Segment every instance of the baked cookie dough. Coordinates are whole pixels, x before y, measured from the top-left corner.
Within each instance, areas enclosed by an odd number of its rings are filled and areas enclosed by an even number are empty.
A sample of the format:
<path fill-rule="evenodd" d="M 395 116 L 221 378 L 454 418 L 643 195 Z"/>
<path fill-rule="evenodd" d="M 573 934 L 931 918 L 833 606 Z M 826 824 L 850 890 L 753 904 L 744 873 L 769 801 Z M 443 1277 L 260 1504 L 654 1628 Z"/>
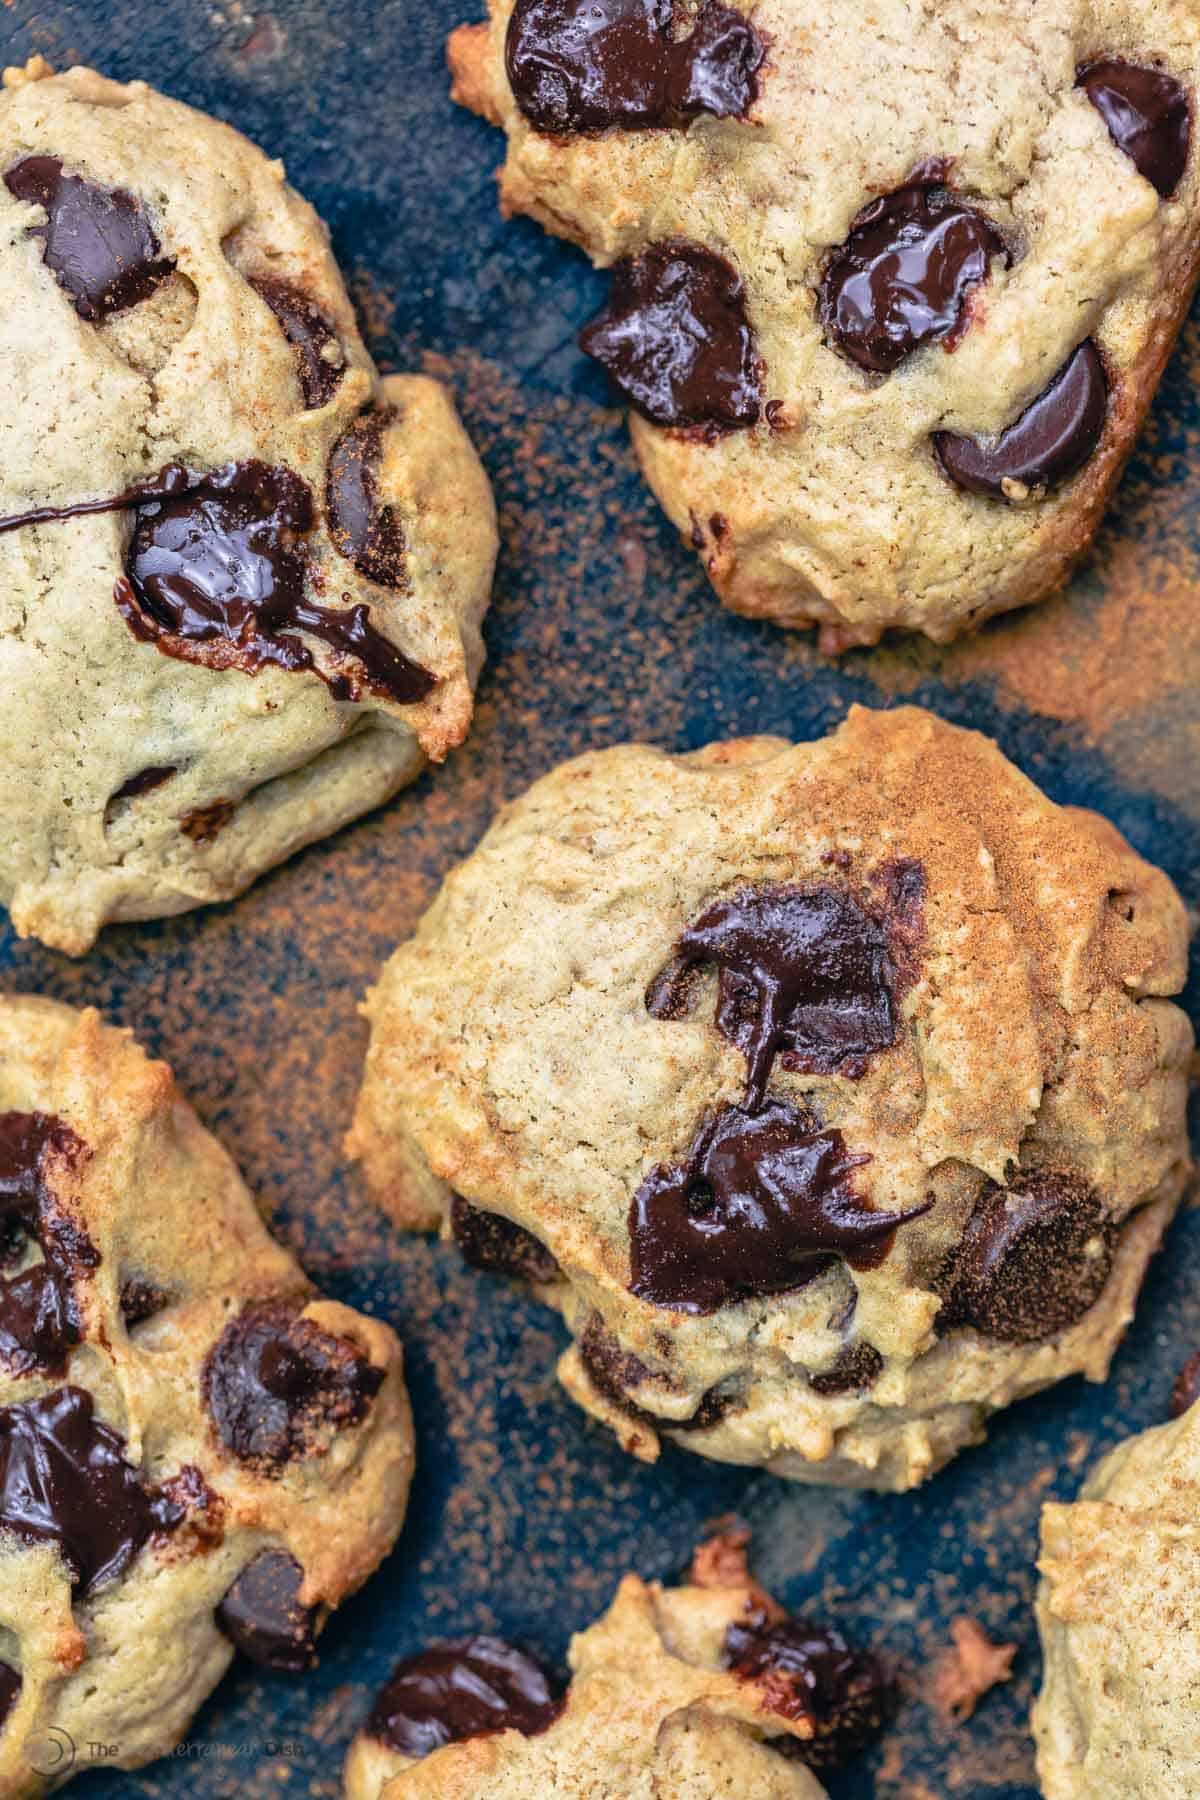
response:
<path fill-rule="evenodd" d="M 1099 1465 L 1074 1504 L 1048 1504 L 1043 1510 L 1038 1615 L 1045 1660 L 1044 1684 L 1033 1715 L 1039 1777 L 1046 1800 L 1194 1800 L 1200 1789 L 1200 1413 L 1196 1359 L 1176 1389 L 1174 1421 L 1125 1441 Z"/>
<path fill-rule="evenodd" d="M 721 743 L 683 757 L 636 745 L 586 755 L 552 772 L 506 809 L 389 963 L 365 1004 L 372 1037 L 350 1145 L 379 1201 L 404 1225 L 441 1228 L 474 1264 L 523 1276 L 563 1313 L 574 1339 L 558 1371 L 569 1392 L 647 1460 L 664 1434 L 698 1453 L 803 1480 L 902 1490 L 918 1483 L 980 1434 L 987 1413 L 1077 1371 L 1101 1380 L 1189 1169 L 1184 1114 L 1191 1027 L 1171 997 L 1183 986 L 1188 925 L 1176 891 L 1095 814 L 1053 805 L 987 740 L 915 709 L 855 710 L 831 738 L 795 746 L 768 737 Z"/>
<path fill-rule="evenodd" d="M 105 921 L 158 917 L 237 894 L 266 869 L 382 801 L 461 741 L 469 726 L 497 536 L 489 484 L 443 387 L 420 376 L 379 377 L 364 347 L 321 220 L 286 184 L 283 169 L 233 130 L 136 82 L 121 86 L 79 67 L 56 77 L 39 64 L 8 74 L 0 103 L 0 381 L 6 394 L 0 460 L 0 892 L 18 931 L 75 954 L 87 950 Z"/>
<path fill-rule="evenodd" d="M 449 41 L 455 97 L 506 130 L 501 204 L 574 241 L 614 276 L 608 305 L 582 336 L 633 409 L 632 433 L 647 479 L 675 525 L 696 547 L 722 600 L 736 611 L 790 626 L 818 625 L 825 650 L 875 642 L 887 627 L 915 628 L 940 641 L 1057 588 L 1089 545 L 1154 391 L 1200 269 L 1200 155 L 1196 152 L 1200 25 L 1192 0 L 879 0 L 870 11 L 785 0 L 489 0 L 490 23 L 463 27 Z"/>
<path fill-rule="evenodd" d="M 326 1614 L 364 1581 L 396 1541 L 413 1468 L 413 1436 L 399 1344 L 389 1327 L 316 1294 L 291 1256 L 270 1238 L 234 1165 L 178 1093 L 169 1070 L 96 1015 L 33 998 L 0 999 L 0 1793 L 24 1800 L 97 1762 L 130 1770 L 171 1749 L 239 1649 L 270 1670 L 306 1670 Z"/>
<path fill-rule="evenodd" d="M 626 1575 L 608 1612 L 570 1643 L 571 1680 L 564 1694 L 534 1659 L 498 1639 L 479 1636 L 434 1644 L 398 1665 L 351 1749 L 345 1772 L 344 1800 L 525 1800 L 554 1793 L 580 1800 L 711 1800 L 718 1794 L 766 1800 L 823 1800 L 826 1791 L 813 1773 L 847 1761 L 881 1727 L 893 1699 L 893 1680 L 874 1655 L 852 1649 L 838 1630 L 788 1615 L 747 1575 L 741 1532 L 715 1539 L 698 1550 L 688 1584 L 670 1589 Z"/>

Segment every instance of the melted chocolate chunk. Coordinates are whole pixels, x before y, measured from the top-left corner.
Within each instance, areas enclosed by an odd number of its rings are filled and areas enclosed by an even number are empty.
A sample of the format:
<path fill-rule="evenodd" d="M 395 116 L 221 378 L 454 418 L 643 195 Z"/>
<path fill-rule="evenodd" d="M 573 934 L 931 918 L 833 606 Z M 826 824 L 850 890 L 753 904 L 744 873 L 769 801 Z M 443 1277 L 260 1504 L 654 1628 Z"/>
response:
<path fill-rule="evenodd" d="M 713 0 L 702 5 L 688 37 L 675 38 L 672 0 L 516 0 L 506 37 L 506 67 L 512 92 L 521 112 L 538 131 L 562 137 L 610 129 L 681 127 L 701 112 L 716 117 L 745 117 L 758 95 L 757 76 L 764 58 L 764 44 L 745 16 Z"/>
<path fill-rule="evenodd" d="M 10 1277 L 0 1277 L 0 1363 L 14 1376 L 33 1372 L 62 1373 L 71 1349 L 82 1340 L 82 1323 L 76 1293 L 76 1281 L 89 1275 L 101 1260 L 89 1237 L 56 1202 L 47 1178 L 56 1162 L 74 1164 L 87 1153 L 85 1147 L 65 1123 L 41 1113 L 0 1113 L 0 1263 L 19 1260 L 31 1239 L 39 1244 L 44 1260 Z"/>
<path fill-rule="evenodd" d="M 320 1608 L 303 1606 L 299 1600 L 304 1570 L 287 1551 L 271 1550 L 257 1554 L 231 1585 L 216 1610 L 216 1622 L 238 1649 L 258 1665 L 274 1672 L 303 1673 L 316 1663 L 315 1643 Z"/>
<path fill-rule="evenodd" d="M 31 235 L 43 239 L 43 260 L 84 319 L 96 323 L 149 297 L 174 268 L 174 261 L 160 257 L 161 246 L 138 199 L 121 189 L 108 189 L 64 172 L 60 160 L 47 156 L 32 156 L 10 168 L 3 179 L 16 199 L 45 208 L 47 224 L 32 229 Z"/>
<path fill-rule="evenodd" d="M 734 267 L 722 257 L 696 244 L 670 240 L 615 264 L 608 304 L 580 335 L 581 348 L 603 365 L 626 400 L 645 417 L 662 426 L 724 430 L 754 425 L 760 414 L 762 367 L 746 312 L 744 285 Z"/>
<path fill-rule="evenodd" d="M 410 1758 L 421 1758 L 446 1745 L 509 1728 L 531 1737 L 545 1731 L 558 1717 L 562 1707 L 544 1670 L 526 1654 L 492 1637 L 478 1635 L 430 1644 L 424 1651 L 398 1664 L 378 1696 L 365 1725 L 367 1735 Z"/>
<path fill-rule="evenodd" d="M 310 1454 L 328 1434 L 359 1424 L 383 1381 L 383 1373 L 349 1342 L 329 1334 L 285 1301 L 249 1305 L 227 1326 L 209 1356 L 203 1378 L 204 1396 L 222 1442 L 234 1455 L 268 1475 L 278 1474 L 287 1463 Z"/>
<path fill-rule="evenodd" d="M 857 218 L 847 241 L 831 258 L 820 288 L 820 312 L 834 346 L 857 365 L 871 372 L 890 373 L 920 346 L 935 338 L 952 348 L 966 321 L 965 309 L 970 292 L 987 278 L 991 259 L 1007 253 L 998 231 L 985 217 L 940 186 L 915 182 L 873 202 Z"/>
<path fill-rule="evenodd" d="M 431 692 L 436 678 L 407 658 L 373 627 L 365 603 L 336 611 L 305 599 L 306 536 L 315 522 L 309 487 L 289 469 L 248 461 L 202 476 L 172 467 L 141 492 L 133 489 L 116 504 L 133 506 L 135 522 L 127 558 L 127 578 L 118 582 L 114 598 L 133 634 L 171 656 L 217 669 L 236 668 L 253 675 L 266 666 L 317 673 L 337 700 L 358 700 L 367 689 L 401 704 L 415 704 Z M 304 631 L 326 643 L 342 666 L 332 675 L 321 669 L 296 631 Z M 101 503 L 89 503 L 74 510 L 101 510 Z"/>
<path fill-rule="evenodd" d="M 1169 1416 L 1173 1419 L 1179 1417 L 1200 1399 L 1200 1352 L 1196 1352 L 1185 1362 L 1173 1387 L 1169 1404 Z"/>
<path fill-rule="evenodd" d="M 475 1268 L 515 1277 L 533 1283 L 553 1281 L 559 1271 L 557 1262 L 551 1253 L 535 1236 L 501 1215 L 475 1207 L 457 1194 L 452 1199 L 450 1217 L 452 1235 L 464 1259 Z"/>
<path fill-rule="evenodd" d="M 331 451 L 327 470 L 326 508 L 329 531 L 337 550 L 369 579 L 384 587 L 401 588 L 405 582 L 406 545 L 403 529 L 393 507 L 378 500 L 377 469 L 382 456 L 384 427 L 393 416 L 390 412 L 373 411 L 355 420 Z"/>
<path fill-rule="evenodd" d="M 1049 488 L 1066 480 L 1086 463 L 1101 440 L 1107 416 L 1107 382 L 1099 353 L 1091 339 L 1084 341 L 1017 421 L 991 442 L 944 432 L 934 433 L 934 447 L 945 472 L 959 488 L 980 495 L 1005 498 L 1005 482 L 1016 482 L 1027 488 Z"/>
<path fill-rule="evenodd" d="M 656 1430 L 690 1432 L 710 1429 L 721 1420 L 734 1404 L 733 1396 L 711 1389 L 703 1396 L 695 1413 L 686 1419 L 668 1418 L 641 1407 L 630 1399 L 627 1390 L 660 1380 L 639 1358 L 622 1349 L 616 1337 L 605 1326 L 599 1314 L 592 1314 L 578 1343 L 581 1359 L 596 1390 L 628 1416 Z"/>
<path fill-rule="evenodd" d="M 752 1116 L 736 1107 L 726 1108 L 703 1126 L 682 1165 L 660 1165 L 648 1175 L 632 1201 L 629 1218 L 632 1264 L 631 1293 L 654 1304 L 701 1314 L 746 1297 L 787 1292 L 807 1284 L 839 1257 L 858 1268 L 874 1267 L 886 1259 L 896 1228 L 928 1210 L 927 1205 L 904 1212 L 878 1212 L 862 1202 L 853 1188 L 854 1171 L 870 1158 L 848 1154 L 841 1132 L 815 1130 L 811 1119 L 783 1101 L 770 1101 Z"/>
<path fill-rule="evenodd" d="M 816 1733 L 811 1740 L 772 1739 L 772 1746 L 818 1770 L 835 1769 L 861 1750 L 883 1727 L 895 1703 L 895 1684 L 875 1655 L 853 1649 L 838 1630 L 800 1618 L 788 1618 L 773 1624 L 760 1609 L 745 1622 L 728 1626 L 724 1642 L 725 1664 L 740 1678 L 763 1683 L 768 1707 L 788 1719 L 810 1719 Z"/>
<path fill-rule="evenodd" d="M 288 282 L 270 277 L 251 277 L 249 283 L 275 316 L 285 337 L 294 350 L 297 373 L 306 407 L 312 409 L 326 405 L 336 392 L 345 374 L 346 364 L 333 324 L 315 303 L 301 290 Z M 327 353 L 332 347 L 336 354 L 330 357 Z"/>
<path fill-rule="evenodd" d="M 936 1282 L 947 1298 L 937 1321 L 940 1332 L 966 1325 L 1005 1343 L 1028 1343 L 1050 1337 L 1076 1323 L 1097 1300 L 1107 1280 L 1112 1262 L 1112 1230 L 1097 1192 L 1073 1173 L 1047 1170 L 1022 1175 L 1006 1190 L 989 1183 L 978 1201 L 958 1248 Z"/>
<path fill-rule="evenodd" d="M 883 1359 L 875 1347 L 863 1340 L 843 1349 L 829 1369 L 808 1374 L 808 1382 L 813 1391 L 822 1396 L 833 1396 L 848 1392 L 868 1390 L 874 1383 L 883 1369 Z"/>
<path fill-rule="evenodd" d="M 0 1661 L 0 1729 L 18 1701 L 22 1687 L 22 1678 L 19 1672 L 6 1663 Z"/>
<path fill-rule="evenodd" d="M 721 1032 L 747 1056 L 747 1103 L 752 1109 L 763 1101 L 775 1056 L 782 1054 L 785 1066 L 807 1072 L 863 1075 L 865 1058 L 894 1044 L 896 974 L 886 928 L 845 891 L 833 888 L 803 889 L 776 886 L 744 889 L 710 907 L 679 937 L 673 960 L 648 991 L 645 1004 L 655 1018 L 681 1017 L 696 970 L 708 963 L 720 970 L 716 1022 Z"/>
<path fill-rule="evenodd" d="M 80 1388 L 65 1386 L 34 1400 L 0 1408 L 0 1528 L 28 1544 L 55 1543 L 71 1571 L 75 1593 L 84 1594 L 121 1574 L 155 1532 L 173 1530 L 184 1516 L 184 1509 L 167 1497 L 143 1486 L 136 1469 L 124 1460 L 125 1439 L 93 1418 L 93 1396 Z"/>
<path fill-rule="evenodd" d="M 136 798 L 152 791 L 166 782 L 178 771 L 175 765 L 148 766 L 129 778 L 111 795 L 109 804 L 122 800 Z"/>
<path fill-rule="evenodd" d="M 1131 159 L 1138 171 L 1165 199 L 1174 193 L 1186 169 L 1191 137 L 1191 111 L 1187 89 L 1178 79 L 1164 71 L 1109 58 L 1080 68 L 1076 80 L 1101 116 L 1115 144 Z"/>

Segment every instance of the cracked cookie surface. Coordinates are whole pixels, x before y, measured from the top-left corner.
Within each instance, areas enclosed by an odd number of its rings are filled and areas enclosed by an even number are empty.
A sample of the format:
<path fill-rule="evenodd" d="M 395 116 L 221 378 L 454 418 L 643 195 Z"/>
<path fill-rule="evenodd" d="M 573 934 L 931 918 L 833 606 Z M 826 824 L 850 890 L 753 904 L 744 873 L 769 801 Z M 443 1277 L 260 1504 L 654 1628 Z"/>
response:
<path fill-rule="evenodd" d="M 48 1791 L 40 1747 L 73 1740 L 76 1772 L 92 1764 L 132 1769 L 171 1749 L 239 1649 L 269 1670 L 309 1669 L 326 1615 L 365 1580 L 397 1539 L 413 1468 L 413 1436 L 399 1344 L 388 1326 L 317 1295 L 292 1257 L 270 1237 L 235 1166 L 178 1093 L 169 1070 L 97 1016 L 35 998 L 0 999 L 0 1792 L 24 1800 Z"/>
<path fill-rule="evenodd" d="M 890 626 L 917 629 L 940 641 L 1059 587 L 1091 541 L 1184 316 L 1198 269 L 1200 24 L 1189 0 L 880 0 L 869 17 L 803 0 L 705 0 L 489 0 L 490 22 L 462 27 L 449 42 L 455 97 L 506 130 L 501 204 L 572 240 L 615 275 L 610 303 L 582 337 L 632 408 L 633 439 L 649 483 L 730 608 L 790 626 L 818 625 L 826 650 L 873 643 Z"/>
<path fill-rule="evenodd" d="M 1200 1744 L 1196 1730 L 1200 1683 L 1200 1410 L 1190 1390 L 1181 1417 L 1124 1442 L 1097 1467 L 1074 1504 L 1052 1504 L 1043 1508 L 1038 1613 L 1046 1673 L 1033 1716 L 1040 1784 L 1047 1800 L 1188 1800 L 1200 1790 Z"/>
<path fill-rule="evenodd" d="M 345 1771 L 344 1800 L 524 1800 L 535 1794 L 570 1794 L 574 1800 L 712 1800 L 713 1795 L 754 1795 L 757 1800 L 821 1800 L 826 1791 L 810 1768 L 826 1769 L 849 1759 L 878 1731 L 891 1706 L 891 1678 L 873 1654 L 852 1649 L 836 1629 L 788 1616 L 746 1572 L 743 1533 L 733 1532 L 700 1546 L 687 1584 L 672 1588 L 627 1575 L 604 1617 L 573 1638 L 569 1654 L 571 1678 L 564 1694 L 525 1653 L 488 1637 L 432 1645 L 398 1665 L 351 1748 Z"/>
<path fill-rule="evenodd" d="M 676 757 L 635 745 L 587 755 L 552 772 L 506 809 L 387 965 L 365 1004 L 372 1037 L 350 1145 L 379 1201 L 407 1226 L 441 1226 L 476 1266 L 526 1278 L 563 1313 L 575 1341 L 559 1365 L 568 1392 L 649 1460 L 665 1434 L 686 1449 L 804 1480 L 889 1488 L 913 1487 L 981 1433 L 988 1412 L 1076 1371 L 1101 1379 L 1189 1169 L 1184 1110 L 1191 1027 L 1171 998 L 1183 985 L 1188 926 L 1174 888 L 1097 815 L 1053 805 L 986 740 L 910 707 L 877 714 L 856 708 L 833 736 L 810 745 L 751 738 Z"/>
<path fill-rule="evenodd" d="M 266 869 L 380 802 L 459 743 L 468 729 L 497 538 L 489 484 L 443 387 L 421 376 L 379 376 L 365 350 L 321 220 L 286 184 L 283 169 L 229 127 L 136 83 L 121 86 L 83 68 L 55 75 L 10 70 L 0 104 L 0 365 L 10 402 L 0 441 L 0 680 L 8 697 L 0 783 L 0 894 L 19 932 L 82 953 L 107 920 L 157 917 L 237 894 Z"/>

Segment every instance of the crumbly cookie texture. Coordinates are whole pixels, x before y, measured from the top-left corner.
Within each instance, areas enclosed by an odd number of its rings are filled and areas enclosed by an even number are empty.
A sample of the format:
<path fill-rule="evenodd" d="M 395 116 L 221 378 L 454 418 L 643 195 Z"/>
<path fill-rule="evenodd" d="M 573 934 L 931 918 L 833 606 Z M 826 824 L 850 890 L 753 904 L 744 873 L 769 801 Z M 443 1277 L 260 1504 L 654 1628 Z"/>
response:
<path fill-rule="evenodd" d="M 132 1769 L 169 1750 L 240 1648 L 269 1669 L 306 1669 L 325 1616 L 366 1579 L 397 1538 L 413 1469 L 413 1434 L 398 1341 L 387 1326 L 316 1294 L 291 1256 L 271 1239 L 235 1166 L 180 1096 L 169 1071 L 96 1016 L 35 998 L 0 1000 L 0 1791 L 16 1800 L 48 1792 L 68 1741 L 75 1746 L 74 1773 L 92 1764 Z"/>
<path fill-rule="evenodd" d="M 75 954 L 87 950 L 104 921 L 162 916 L 237 894 L 266 869 L 380 802 L 461 741 L 468 728 L 497 539 L 490 486 L 443 387 L 421 376 L 379 377 L 364 347 L 322 223 L 274 163 L 235 131 L 136 82 L 121 86 L 81 67 L 53 77 L 39 61 L 7 75 L 0 110 L 0 368 L 9 402 L 0 442 L 0 682 L 8 702 L 0 736 L 0 893 L 18 931 Z"/>
<path fill-rule="evenodd" d="M 575 1339 L 558 1371 L 570 1394 L 651 1461 L 664 1433 L 697 1452 L 802 1480 L 901 1489 L 917 1484 L 980 1434 L 987 1413 L 1077 1371 L 1101 1380 L 1189 1170 L 1184 1114 L 1191 1027 L 1169 998 L 1183 985 L 1188 926 L 1175 889 L 1096 814 L 1052 804 L 987 740 L 915 709 L 855 710 L 830 738 L 796 746 L 765 737 L 717 744 L 685 757 L 630 745 L 564 764 L 508 807 L 387 965 L 365 1004 L 372 1037 L 350 1145 L 379 1201 L 407 1226 L 441 1225 L 474 1264 L 523 1276 L 562 1311 Z"/>
<path fill-rule="evenodd" d="M 1058 588 L 1091 541 L 1190 302 L 1200 245 L 1200 21 L 1190 0 L 878 0 L 869 18 L 807 0 L 688 0 L 489 0 L 490 23 L 463 27 L 449 40 L 455 97 L 505 129 L 509 145 L 500 188 L 506 213 L 526 212 L 615 272 L 611 303 L 583 336 L 634 408 L 633 438 L 647 478 L 676 527 L 697 547 L 721 599 L 736 611 L 790 626 L 819 625 L 826 650 L 875 642 L 886 627 L 915 628 L 940 641 Z"/>
<path fill-rule="evenodd" d="M 1040 1783 L 1047 1800 L 1188 1800 L 1200 1791 L 1200 1740 L 1195 1727 L 1200 1701 L 1200 1406 L 1193 1404 L 1180 1418 L 1124 1442 L 1097 1467 L 1075 1504 L 1051 1504 L 1043 1508 L 1038 1617 L 1045 1657 L 1044 1684 L 1033 1715 Z"/>
<path fill-rule="evenodd" d="M 740 1532 L 700 1547 L 689 1583 L 673 1589 L 626 1575 L 608 1612 L 570 1643 L 571 1684 L 560 1699 L 532 1659 L 495 1639 L 478 1638 L 437 1645 L 399 1665 L 351 1749 L 345 1771 L 344 1800 L 529 1800 L 531 1795 L 568 1794 L 575 1800 L 712 1800 L 715 1795 L 755 1796 L 755 1800 L 821 1800 L 826 1791 L 807 1765 L 826 1768 L 855 1753 L 880 1727 L 890 1706 L 891 1679 L 873 1654 L 851 1650 L 837 1631 L 787 1616 L 746 1573 Z"/>

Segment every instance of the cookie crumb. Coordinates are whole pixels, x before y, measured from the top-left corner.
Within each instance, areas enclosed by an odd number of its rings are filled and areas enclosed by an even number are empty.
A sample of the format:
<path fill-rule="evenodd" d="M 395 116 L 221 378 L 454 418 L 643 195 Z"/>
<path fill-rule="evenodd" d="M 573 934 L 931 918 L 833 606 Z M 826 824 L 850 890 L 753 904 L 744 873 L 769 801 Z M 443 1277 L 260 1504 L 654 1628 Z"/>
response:
<path fill-rule="evenodd" d="M 993 1644 L 976 1620 L 960 1615 L 951 1622 L 952 1647 L 939 1658 L 933 1674 L 933 1694 L 935 1707 L 946 1718 L 962 1723 L 972 1715 L 980 1699 L 993 1687 L 1011 1679 L 1012 1664 L 1018 1649 L 1017 1643 Z"/>

